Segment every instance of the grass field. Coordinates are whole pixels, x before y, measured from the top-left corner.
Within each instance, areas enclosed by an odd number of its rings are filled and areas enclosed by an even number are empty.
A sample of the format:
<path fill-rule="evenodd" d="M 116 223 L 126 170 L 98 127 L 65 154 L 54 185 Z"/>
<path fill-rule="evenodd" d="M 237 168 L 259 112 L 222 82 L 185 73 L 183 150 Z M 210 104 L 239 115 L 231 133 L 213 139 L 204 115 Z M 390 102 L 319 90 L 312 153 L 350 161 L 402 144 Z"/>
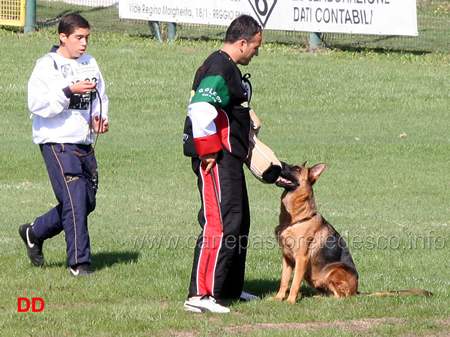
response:
<path fill-rule="evenodd" d="M 263 300 L 247 303 L 230 303 L 230 315 L 196 315 L 183 311 L 191 269 L 194 239 L 200 233 L 196 218 L 200 203 L 189 159 L 182 156 L 182 130 L 189 93 L 195 70 L 210 53 L 221 47 L 220 42 L 182 41 L 161 44 L 149 39 L 102 33 L 93 35 L 88 51 L 97 58 L 107 82 L 110 101 L 111 131 L 99 138 L 96 150 L 100 172 L 100 186 L 97 209 L 90 217 L 90 230 L 95 278 L 72 278 L 67 269 L 64 234 L 44 243 L 45 268 L 31 266 L 18 233 L 18 225 L 32 221 L 56 203 L 38 147 L 31 141 L 31 122 L 26 104 L 27 81 L 37 58 L 45 54 L 57 40 L 54 30 L 25 35 L 0 29 L 0 90 L 2 98 L 0 136 L 0 336 L 406 336 L 448 336 L 450 332 L 450 182 L 449 161 L 450 53 L 427 53 L 327 52 L 309 55 L 293 45 L 264 44 L 258 56 L 243 70 L 251 73 L 254 92 L 252 104 L 263 124 L 261 139 L 272 147 L 281 160 L 299 164 L 307 160 L 310 165 L 325 161 L 329 165 L 315 186 L 315 194 L 319 210 L 347 241 L 360 275 L 360 292 L 421 288 L 432 291 L 435 296 L 354 297 L 345 299 L 302 297 L 294 305 L 266 301 L 278 290 L 281 268 L 281 257 L 273 232 L 277 222 L 281 190 L 274 186 L 261 184 L 247 172 L 252 218 L 245 290 L 261 296 Z M 45 302 L 44 311 L 22 313 L 17 310 L 17 297 L 41 297 Z"/>

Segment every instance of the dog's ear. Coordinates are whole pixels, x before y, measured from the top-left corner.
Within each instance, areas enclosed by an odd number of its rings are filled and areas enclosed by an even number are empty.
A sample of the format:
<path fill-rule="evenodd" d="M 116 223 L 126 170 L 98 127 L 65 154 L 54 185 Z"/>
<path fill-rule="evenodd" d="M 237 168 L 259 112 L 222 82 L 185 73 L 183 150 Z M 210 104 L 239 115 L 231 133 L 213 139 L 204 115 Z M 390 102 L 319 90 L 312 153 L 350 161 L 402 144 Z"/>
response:
<path fill-rule="evenodd" d="M 326 166 L 326 163 L 321 163 L 314 166 L 309 169 L 309 179 L 311 182 L 315 182 L 319 177 L 324 170 Z"/>

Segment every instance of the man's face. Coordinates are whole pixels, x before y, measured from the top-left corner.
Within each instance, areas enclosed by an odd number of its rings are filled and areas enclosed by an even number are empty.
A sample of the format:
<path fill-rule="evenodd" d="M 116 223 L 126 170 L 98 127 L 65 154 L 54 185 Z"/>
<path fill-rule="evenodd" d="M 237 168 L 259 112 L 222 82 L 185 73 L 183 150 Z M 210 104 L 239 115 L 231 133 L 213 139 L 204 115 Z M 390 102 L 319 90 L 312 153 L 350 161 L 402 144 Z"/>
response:
<path fill-rule="evenodd" d="M 258 56 L 259 48 L 261 46 L 262 40 L 262 33 L 258 33 L 252 38 L 251 42 L 247 41 L 244 42 L 242 46 L 242 52 L 241 57 L 238 63 L 242 65 L 248 65 L 251 60 L 254 56 Z"/>
<path fill-rule="evenodd" d="M 60 46 L 60 50 L 62 55 L 67 58 L 75 59 L 79 57 L 85 53 L 86 48 L 88 44 L 88 40 L 90 32 L 89 28 L 77 28 L 73 33 L 68 36 L 62 32 L 60 35 L 60 40 L 62 41 L 62 45 Z"/>

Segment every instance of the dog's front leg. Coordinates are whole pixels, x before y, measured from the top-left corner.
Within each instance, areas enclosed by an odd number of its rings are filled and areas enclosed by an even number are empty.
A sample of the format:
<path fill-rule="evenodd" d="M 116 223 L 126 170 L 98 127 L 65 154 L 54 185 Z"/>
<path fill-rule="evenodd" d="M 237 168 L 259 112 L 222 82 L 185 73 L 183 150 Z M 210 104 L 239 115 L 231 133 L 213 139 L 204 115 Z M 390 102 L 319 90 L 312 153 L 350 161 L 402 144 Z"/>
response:
<path fill-rule="evenodd" d="M 304 256 L 300 256 L 296 258 L 295 271 L 294 276 L 291 287 L 287 302 L 291 303 L 295 303 L 297 298 L 300 291 L 301 286 L 306 270 L 307 264 L 307 260 Z"/>
<path fill-rule="evenodd" d="M 270 297 L 269 300 L 276 300 L 281 301 L 285 298 L 287 291 L 289 287 L 289 283 L 292 273 L 293 267 L 292 263 L 290 263 L 283 255 L 282 264 L 282 273 L 279 291 L 275 297 Z"/>

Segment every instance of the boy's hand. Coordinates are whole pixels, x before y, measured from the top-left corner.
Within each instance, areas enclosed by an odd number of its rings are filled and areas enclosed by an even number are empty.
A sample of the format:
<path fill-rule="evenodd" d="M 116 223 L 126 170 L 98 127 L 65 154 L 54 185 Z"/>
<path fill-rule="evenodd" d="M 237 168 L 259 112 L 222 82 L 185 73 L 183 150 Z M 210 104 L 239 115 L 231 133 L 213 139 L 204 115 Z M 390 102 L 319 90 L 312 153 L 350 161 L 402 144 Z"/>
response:
<path fill-rule="evenodd" d="M 78 94 L 82 95 L 88 92 L 89 92 L 93 91 L 96 86 L 97 83 L 96 82 L 86 81 L 79 81 L 69 87 L 73 94 Z"/>
<path fill-rule="evenodd" d="M 93 120 L 92 123 L 94 125 L 92 125 L 94 132 L 99 133 L 104 133 L 108 131 L 109 129 L 109 122 L 104 118 L 100 119 L 98 115 L 95 115 Z"/>

